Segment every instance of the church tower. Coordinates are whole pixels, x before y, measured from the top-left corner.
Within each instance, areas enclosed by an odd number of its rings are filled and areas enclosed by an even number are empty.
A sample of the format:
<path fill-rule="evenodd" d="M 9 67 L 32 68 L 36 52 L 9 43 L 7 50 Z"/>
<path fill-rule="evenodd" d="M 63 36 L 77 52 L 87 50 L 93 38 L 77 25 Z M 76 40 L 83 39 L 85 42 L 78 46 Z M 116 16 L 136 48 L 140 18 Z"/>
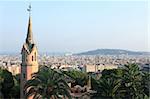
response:
<path fill-rule="evenodd" d="M 24 98 L 24 91 L 23 91 L 25 83 L 26 83 L 26 81 L 31 79 L 32 78 L 32 74 L 36 72 L 38 72 L 38 61 L 37 56 L 38 54 L 36 45 L 33 40 L 32 27 L 31 15 L 30 13 L 31 9 L 31 5 L 30 5 L 28 10 L 29 12 L 29 19 L 28 24 L 27 35 L 25 43 L 23 45 L 21 53 L 22 57 L 21 70 L 21 99 Z"/>

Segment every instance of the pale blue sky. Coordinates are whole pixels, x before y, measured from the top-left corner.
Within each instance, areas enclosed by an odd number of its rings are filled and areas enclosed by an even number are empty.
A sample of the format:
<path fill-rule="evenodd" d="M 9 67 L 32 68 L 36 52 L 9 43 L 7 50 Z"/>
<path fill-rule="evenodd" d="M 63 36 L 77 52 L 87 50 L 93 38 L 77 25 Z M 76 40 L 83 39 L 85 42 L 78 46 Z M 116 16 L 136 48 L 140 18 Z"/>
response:
<path fill-rule="evenodd" d="M 148 3 L 145 1 L 134 0 L 132 1 L 88 1 L 84 0 L 80 1 L 54 1 L 52 0 L 48 1 L 44 1 L 32 1 L 32 19 L 33 31 L 34 39 L 37 44 L 39 52 L 80 52 L 94 49 L 103 48 L 110 48 L 125 49 L 139 51 L 148 51 Z M 28 9 L 28 2 L 10 1 L 0 1 L 0 52 L 20 52 L 23 44 L 25 40 L 27 32 L 28 16 L 27 7 Z"/>

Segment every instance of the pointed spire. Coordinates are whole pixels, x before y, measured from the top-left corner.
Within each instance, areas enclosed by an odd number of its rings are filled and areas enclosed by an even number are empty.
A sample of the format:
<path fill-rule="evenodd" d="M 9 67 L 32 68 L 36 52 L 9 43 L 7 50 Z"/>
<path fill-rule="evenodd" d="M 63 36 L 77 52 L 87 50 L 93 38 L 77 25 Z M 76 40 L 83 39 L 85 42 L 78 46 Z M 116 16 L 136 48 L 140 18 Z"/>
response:
<path fill-rule="evenodd" d="M 26 10 L 29 11 L 29 17 L 28 28 L 26 42 L 28 44 L 33 44 L 33 37 L 32 32 L 32 28 L 31 15 L 31 5 L 29 5 L 29 9 Z"/>

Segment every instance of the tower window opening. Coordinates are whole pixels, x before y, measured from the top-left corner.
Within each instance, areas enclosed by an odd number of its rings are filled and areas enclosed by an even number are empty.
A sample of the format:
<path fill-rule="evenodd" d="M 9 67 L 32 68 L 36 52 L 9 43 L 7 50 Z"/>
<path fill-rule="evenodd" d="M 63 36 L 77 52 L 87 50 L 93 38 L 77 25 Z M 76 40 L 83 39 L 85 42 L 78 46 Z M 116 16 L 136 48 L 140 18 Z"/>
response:
<path fill-rule="evenodd" d="M 34 54 L 35 58 L 35 62 L 36 60 L 36 51 Z"/>
<path fill-rule="evenodd" d="M 32 62 L 33 60 L 33 55 L 32 57 Z"/>
<path fill-rule="evenodd" d="M 23 78 L 25 78 L 25 73 L 23 73 Z"/>
<path fill-rule="evenodd" d="M 26 54 L 25 53 L 21 56 L 23 57 L 23 61 L 26 61 Z"/>

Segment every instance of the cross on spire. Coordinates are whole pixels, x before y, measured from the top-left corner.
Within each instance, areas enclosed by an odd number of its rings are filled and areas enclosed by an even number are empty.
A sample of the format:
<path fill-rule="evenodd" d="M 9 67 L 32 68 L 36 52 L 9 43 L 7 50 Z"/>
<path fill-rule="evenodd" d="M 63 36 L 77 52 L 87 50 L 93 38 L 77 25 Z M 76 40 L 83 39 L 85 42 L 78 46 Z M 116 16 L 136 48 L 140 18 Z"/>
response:
<path fill-rule="evenodd" d="M 33 43 L 33 37 L 32 32 L 32 28 L 31 15 L 31 4 L 29 4 L 29 8 L 27 10 L 29 13 L 29 18 L 28 27 L 27 34 L 26 43 L 29 44 L 30 47 Z"/>
<path fill-rule="evenodd" d="M 31 4 L 30 2 L 29 7 L 27 10 L 29 13 L 30 16 L 31 14 Z"/>

